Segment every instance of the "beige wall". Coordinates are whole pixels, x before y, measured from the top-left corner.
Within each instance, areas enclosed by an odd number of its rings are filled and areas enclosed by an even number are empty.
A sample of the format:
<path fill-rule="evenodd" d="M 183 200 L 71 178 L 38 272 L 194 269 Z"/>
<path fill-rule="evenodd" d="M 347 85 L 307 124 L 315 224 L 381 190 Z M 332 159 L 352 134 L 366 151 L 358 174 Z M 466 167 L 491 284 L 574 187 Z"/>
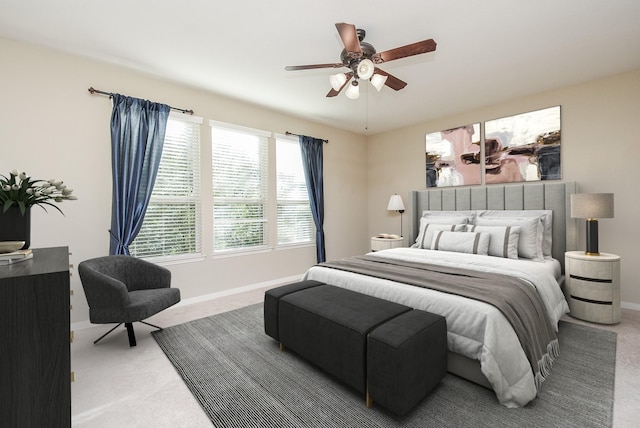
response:
<path fill-rule="evenodd" d="M 409 190 L 425 188 L 424 150 L 426 133 L 557 105 L 561 105 L 562 133 L 562 168 L 563 180 L 577 182 L 579 192 L 613 192 L 615 196 L 615 218 L 600 220 L 599 248 L 601 252 L 615 253 L 621 256 L 621 290 L 623 305 L 640 309 L 640 265 L 638 261 L 637 250 L 640 234 L 637 230 L 637 216 L 640 209 L 640 161 L 638 154 L 640 147 L 640 70 L 522 98 L 368 137 L 369 234 L 397 231 L 400 225 L 396 214 L 385 211 L 390 194 L 397 192 L 407 200 Z M 579 227 L 579 248 L 584 248 L 584 227 Z M 404 234 L 409 235 L 408 216 L 405 215 Z"/>
<path fill-rule="evenodd" d="M 88 94 L 89 86 L 191 109 L 204 118 L 201 135 L 203 150 L 203 171 L 210 170 L 210 133 L 207 120 L 212 119 L 280 133 L 288 131 L 329 139 L 330 143 L 324 146 L 325 222 L 327 257 L 335 259 L 363 252 L 369 247 L 366 214 L 367 201 L 366 138 L 301 119 L 83 58 L 0 39 L 0 95 L 0 173 L 5 175 L 15 168 L 39 178 L 59 178 L 73 188 L 79 200 L 61 204 L 65 217 L 50 209 L 48 214 L 34 206 L 32 214 L 32 248 L 59 246 L 69 246 L 74 267 L 82 260 L 108 254 L 111 198 L 110 131 L 111 102 L 107 97 Z M 174 285 L 181 289 L 183 300 L 228 289 L 300 275 L 315 262 L 315 248 L 307 247 L 254 254 L 249 256 L 212 259 L 208 256 L 204 261 L 170 265 Z M 88 309 L 75 268 L 71 279 L 74 292 L 71 322 L 88 320 Z M 211 182 L 203 180 L 203 198 L 210 201 Z M 204 237 L 205 245 L 211 242 L 210 237 Z M 212 217 L 205 212 L 205 220 Z"/>
<path fill-rule="evenodd" d="M 291 131 L 329 139 L 330 143 L 325 146 L 325 227 L 328 259 L 335 259 L 368 251 L 370 235 L 381 232 L 398 233 L 399 217 L 385 211 L 389 196 L 396 191 L 405 198 L 408 190 L 425 188 L 423 155 L 425 133 L 555 105 L 562 105 L 563 150 L 563 179 L 578 182 L 581 192 L 615 192 L 616 218 L 600 222 L 600 250 L 622 255 L 622 300 L 640 309 L 640 265 L 635 262 L 634 245 L 638 238 L 633 217 L 640 205 L 636 187 L 640 180 L 635 158 L 639 141 L 637 127 L 640 116 L 640 71 L 625 74 L 520 99 L 368 137 L 347 132 L 91 60 L 28 45 L 0 39 L 0 91 L 3 101 L 0 105 L 0 172 L 6 174 L 15 167 L 41 178 L 58 177 L 74 188 L 79 200 L 62 204 L 65 216 L 51 210 L 48 214 L 36 207 L 33 212 L 32 247 L 69 246 L 74 267 L 84 259 L 107 254 L 111 198 L 109 123 L 111 104 L 106 97 L 89 95 L 88 86 L 192 109 L 206 121 L 202 128 L 203 168 L 208 168 L 210 134 L 207 123 L 211 119 L 277 132 Z M 256 283 L 266 283 L 301 274 L 316 261 L 314 248 L 300 248 L 251 255 L 171 265 L 175 285 L 182 289 L 183 300 Z M 71 280 L 74 289 L 72 323 L 88 320 L 88 309 L 75 268 Z M 209 198 L 211 184 L 204 182 L 203 198 Z M 404 234 L 408 234 L 408 217 L 404 215 Z M 581 228 L 580 245 L 584 245 L 584 234 Z"/>

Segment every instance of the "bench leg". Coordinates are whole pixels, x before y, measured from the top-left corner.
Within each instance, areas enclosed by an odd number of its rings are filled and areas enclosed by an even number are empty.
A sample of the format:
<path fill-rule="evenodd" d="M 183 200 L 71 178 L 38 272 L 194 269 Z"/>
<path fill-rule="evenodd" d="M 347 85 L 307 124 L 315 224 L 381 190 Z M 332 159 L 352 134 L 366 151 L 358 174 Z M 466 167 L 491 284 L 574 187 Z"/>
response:
<path fill-rule="evenodd" d="M 371 408 L 373 406 L 373 402 L 371 397 L 369 394 L 368 388 L 367 386 L 366 393 L 366 398 L 365 403 L 366 401 L 366 406 L 367 408 Z"/>
<path fill-rule="evenodd" d="M 279 346 L 280 351 L 284 351 L 285 349 L 285 345 L 282 343 L 280 343 Z"/>

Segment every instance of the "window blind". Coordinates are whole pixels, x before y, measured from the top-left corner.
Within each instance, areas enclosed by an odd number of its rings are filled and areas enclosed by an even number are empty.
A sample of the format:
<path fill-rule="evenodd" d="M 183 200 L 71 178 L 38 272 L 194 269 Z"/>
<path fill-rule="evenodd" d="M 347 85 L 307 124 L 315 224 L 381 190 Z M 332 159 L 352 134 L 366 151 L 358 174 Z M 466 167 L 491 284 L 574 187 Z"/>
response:
<path fill-rule="evenodd" d="M 211 121 L 212 143 L 213 209 L 214 253 L 232 250 L 254 249 L 268 245 L 267 213 L 268 199 L 268 139 L 269 133 Z"/>
<path fill-rule="evenodd" d="M 278 245 L 309 243 L 314 241 L 315 227 L 312 217 L 300 150 L 299 141 L 277 136 L 276 141 L 276 163 L 277 185 L 277 227 Z"/>
<path fill-rule="evenodd" d="M 201 222 L 200 218 L 201 206 L 200 179 L 200 125 L 203 119 L 172 112 L 168 120 L 162 156 L 158 173 L 149 205 L 140 232 L 130 247 L 130 252 L 137 257 L 153 257 L 195 254 L 201 252 Z"/>

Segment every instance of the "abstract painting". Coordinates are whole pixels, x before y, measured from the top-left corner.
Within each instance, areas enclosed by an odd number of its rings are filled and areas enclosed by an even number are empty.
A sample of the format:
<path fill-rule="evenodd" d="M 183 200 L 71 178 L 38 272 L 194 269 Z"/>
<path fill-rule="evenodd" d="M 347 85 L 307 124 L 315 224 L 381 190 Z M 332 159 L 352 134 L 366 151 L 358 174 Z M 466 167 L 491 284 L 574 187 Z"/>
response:
<path fill-rule="evenodd" d="M 485 158 L 485 184 L 561 179 L 561 131 L 560 106 L 553 107 L 485 122 L 484 130 L 485 138 L 484 154 Z"/>
<path fill-rule="evenodd" d="M 480 123 L 477 123 L 426 134 L 426 187 L 442 187 L 481 184 L 482 177 L 480 151 Z"/>

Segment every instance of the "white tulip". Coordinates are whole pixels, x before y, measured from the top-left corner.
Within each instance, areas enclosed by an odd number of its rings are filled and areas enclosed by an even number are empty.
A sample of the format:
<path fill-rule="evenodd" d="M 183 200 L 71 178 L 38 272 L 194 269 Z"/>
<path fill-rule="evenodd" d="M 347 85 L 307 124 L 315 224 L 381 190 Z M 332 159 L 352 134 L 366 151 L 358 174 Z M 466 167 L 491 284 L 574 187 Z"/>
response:
<path fill-rule="evenodd" d="M 22 172 L 19 174 L 19 178 L 22 180 L 26 180 L 28 177 L 25 172 Z"/>
<path fill-rule="evenodd" d="M 73 189 L 66 188 L 62 190 L 62 194 L 66 196 L 70 195 L 73 191 Z"/>
<path fill-rule="evenodd" d="M 28 188 L 27 190 L 26 188 L 26 193 L 30 195 L 33 194 L 34 194 L 34 190 L 32 188 Z"/>
<path fill-rule="evenodd" d="M 8 185 L 3 185 L 2 188 L 3 191 L 9 191 L 11 190 L 11 186 L 7 184 Z"/>
<path fill-rule="evenodd" d="M 10 174 L 14 176 L 17 176 L 19 174 L 17 169 L 13 169 L 15 170 L 12 170 Z"/>
<path fill-rule="evenodd" d="M 19 190 L 20 187 L 16 184 L 13 184 L 11 187 L 11 189 L 15 190 Z"/>

